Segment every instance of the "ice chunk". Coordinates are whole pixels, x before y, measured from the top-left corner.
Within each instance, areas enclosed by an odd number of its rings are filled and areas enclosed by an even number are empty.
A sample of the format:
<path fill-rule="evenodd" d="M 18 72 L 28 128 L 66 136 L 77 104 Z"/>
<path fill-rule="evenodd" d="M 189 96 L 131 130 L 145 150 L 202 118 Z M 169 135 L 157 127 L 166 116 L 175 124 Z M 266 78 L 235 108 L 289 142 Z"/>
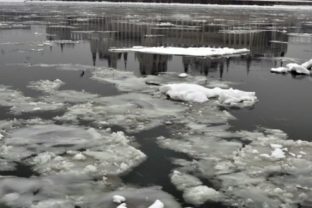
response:
<path fill-rule="evenodd" d="M 310 60 L 305 62 L 302 64 L 300 65 L 303 67 L 309 70 L 312 70 L 312 59 L 310 59 Z"/>
<path fill-rule="evenodd" d="M 124 196 L 118 195 L 114 195 L 113 197 L 113 201 L 114 203 L 118 203 L 118 204 L 122 203 L 126 201 L 126 198 Z"/>
<path fill-rule="evenodd" d="M 164 205 L 162 201 L 161 203 L 161 201 L 157 199 L 153 204 L 148 207 L 149 208 L 164 208 Z"/>
<path fill-rule="evenodd" d="M 257 100 L 254 92 L 248 92 L 232 89 L 211 88 L 206 88 L 196 84 L 180 83 L 178 84 L 171 84 L 165 85 L 160 87 L 160 91 L 168 96 L 174 100 L 178 100 L 203 103 L 207 101 L 211 98 L 217 97 L 220 104 L 221 105 L 233 107 L 243 107 L 250 106 L 254 105 Z"/>
<path fill-rule="evenodd" d="M 61 86 L 65 84 L 64 82 L 59 79 L 57 79 L 53 81 L 47 80 L 42 80 L 35 82 L 31 82 L 29 85 L 29 87 L 37 90 L 50 93 L 54 91 L 59 89 Z"/>
<path fill-rule="evenodd" d="M 204 203 L 209 200 L 210 201 L 217 201 L 221 199 L 221 194 L 215 190 L 206 186 L 202 185 L 202 182 L 197 178 L 191 175 L 185 174 L 187 173 L 182 173 L 176 170 L 175 170 L 171 176 L 170 178 L 172 183 L 175 185 L 178 190 L 183 191 L 183 196 L 186 201 L 190 203 L 195 205 L 199 205 Z"/>
<path fill-rule="evenodd" d="M 226 48 L 228 47 L 222 48 L 200 47 L 195 48 L 189 47 L 191 48 L 173 47 L 150 47 L 137 46 L 130 48 L 110 49 L 110 51 L 115 52 L 137 52 L 144 53 L 157 54 L 168 55 L 189 56 L 226 56 L 249 53 L 249 49 L 240 49 Z"/>
<path fill-rule="evenodd" d="M 311 70 L 312 64 L 312 59 L 300 65 L 296 63 L 290 63 L 285 66 L 287 67 L 283 67 L 273 68 L 272 67 L 271 72 L 278 73 L 287 73 L 289 72 L 297 74 L 310 75 L 311 72 L 308 70 Z"/>
<path fill-rule="evenodd" d="M 127 136 L 122 132 L 118 132 L 112 133 L 105 131 L 96 130 L 92 128 L 87 129 L 63 125 L 45 124 L 47 125 L 34 125 L 9 131 L 7 136 L 0 147 L 0 156 L 8 160 L 24 161 L 34 166 L 35 171 L 39 172 L 46 175 L 52 173 L 67 173 L 84 174 L 86 173 L 99 176 L 108 175 L 117 175 L 128 171 L 139 164 L 145 159 L 145 155 L 140 151 L 130 145 Z"/>
<path fill-rule="evenodd" d="M 195 205 L 200 205 L 206 202 L 207 201 L 220 201 L 222 198 L 222 194 L 215 190 L 206 186 L 202 185 L 201 186 L 197 186 L 186 190 L 183 195 L 184 199 L 188 202 Z"/>
<path fill-rule="evenodd" d="M 127 208 L 127 207 L 126 203 L 123 203 L 119 205 L 118 204 L 117 208 Z"/>
<path fill-rule="evenodd" d="M 178 208 L 182 207 L 177 203 L 173 197 L 166 193 L 162 191 L 160 187 L 153 187 L 137 189 L 124 187 L 124 188 L 116 191 L 110 192 L 103 194 L 102 193 L 98 196 L 91 197 L 88 199 L 88 203 L 86 203 L 87 207 L 104 207 L 115 208 L 116 204 L 112 202 L 113 195 L 119 195 L 123 196 L 127 199 L 126 203 L 127 207 L 140 207 L 145 208 L 149 207 L 153 204 L 153 208 L 163 207 Z"/>
<path fill-rule="evenodd" d="M 279 67 L 275 68 L 271 68 L 271 72 L 278 73 L 288 73 L 289 71 L 290 70 L 286 67 Z"/>
<path fill-rule="evenodd" d="M 279 160 L 280 159 L 284 159 L 285 158 L 285 154 L 283 150 L 279 148 L 275 148 L 273 152 L 272 151 L 271 156 L 275 159 Z"/>
<path fill-rule="evenodd" d="M 99 195 L 108 190 L 103 182 L 94 182 L 91 178 L 81 175 L 56 175 L 50 176 L 38 177 L 34 176 L 30 178 L 8 177 L 4 176 L 0 178 L 0 202 L 15 208 L 21 207 L 30 208 L 74 208 L 78 204 L 84 204 L 87 198 L 94 195 Z"/>
<path fill-rule="evenodd" d="M 141 77 L 137 77 L 131 72 L 122 72 L 117 70 L 111 69 L 104 69 L 102 70 L 96 70 L 92 72 L 92 76 L 91 78 L 98 81 L 102 81 L 109 82 L 115 84 L 119 90 L 129 92 L 146 90 L 147 85 L 145 83 L 145 78 Z"/>
<path fill-rule="evenodd" d="M 93 165 L 87 165 L 84 170 L 84 171 L 89 173 L 96 172 L 97 171 L 97 167 Z"/>
<path fill-rule="evenodd" d="M 62 103 L 55 102 L 55 100 L 52 100 L 48 102 L 39 102 L 30 97 L 25 97 L 21 92 L 14 90 L 7 86 L 1 85 L 0 88 L 0 96 L 1 98 L 0 105 L 4 106 L 8 106 L 11 107 L 11 111 L 15 114 L 37 111 L 39 110 L 44 111 L 53 111 L 62 109 L 65 105 Z"/>
<path fill-rule="evenodd" d="M 287 67 L 291 73 L 292 72 L 299 74 L 304 74 L 309 75 L 310 73 L 310 71 L 308 69 L 301 65 L 294 63 L 290 63 L 286 65 L 288 66 Z"/>
<path fill-rule="evenodd" d="M 38 203 L 31 206 L 31 208 L 75 208 L 74 204 L 69 202 L 65 200 L 51 199 L 53 200 L 49 200 L 41 201 Z"/>
<path fill-rule="evenodd" d="M 176 187 L 178 190 L 183 191 L 189 188 L 197 186 L 202 185 L 202 183 L 198 178 L 194 177 L 194 176 L 179 172 L 180 171 L 174 170 L 170 177 L 171 181 Z"/>
<path fill-rule="evenodd" d="M 85 155 L 81 153 L 77 153 L 73 158 L 75 160 L 86 160 L 86 156 Z"/>
<path fill-rule="evenodd" d="M 188 76 L 188 74 L 184 73 L 182 73 L 178 75 L 180 78 L 184 78 Z"/>
<path fill-rule="evenodd" d="M 48 94 L 47 96 L 43 96 L 42 99 L 46 102 L 50 102 L 57 101 L 60 103 L 68 102 L 72 103 L 76 103 L 87 102 L 94 99 L 98 97 L 98 95 L 96 94 L 89 93 L 84 91 L 66 90 L 58 90 L 61 86 L 65 84 L 64 82 L 58 79 L 57 79 L 53 81 L 48 80 L 44 80 L 34 81 L 29 84 L 28 87 L 44 92 Z"/>
<path fill-rule="evenodd" d="M 154 127 L 159 125 L 167 118 L 185 110 L 186 106 L 178 106 L 169 101 L 155 98 L 149 95 L 134 93 L 129 93 L 116 96 L 95 99 L 91 105 L 91 103 L 75 105 L 69 108 L 67 112 L 62 116 L 55 118 L 58 120 L 70 122 L 77 122 L 80 120 L 85 120 L 89 122 L 93 122 L 101 127 L 105 121 L 104 125 L 120 125 L 130 131 L 137 131 Z"/>

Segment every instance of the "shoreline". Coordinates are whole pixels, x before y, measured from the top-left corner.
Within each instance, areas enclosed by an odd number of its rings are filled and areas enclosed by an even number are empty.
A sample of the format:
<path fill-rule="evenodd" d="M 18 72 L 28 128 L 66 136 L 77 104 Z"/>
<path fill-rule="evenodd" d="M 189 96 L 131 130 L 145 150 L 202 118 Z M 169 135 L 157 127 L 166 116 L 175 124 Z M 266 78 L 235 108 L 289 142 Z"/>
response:
<path fill-rule="evenodd" d="M 284 0 L 279 1 L 278 4 L 272 4 L 274 5 L 266 4 L 262 3 L 269 3 L 273 1 L 269 0 L 259 0 L 254 3 L 256 4 L 205 4 L 193 3 L 195 4 L 189 3 L 158 3 L 136 2 L 118 2 L 104 1 L 100 2 L 82 1 L 41 1 L 37 1 L 18 2 L 18 1 L 14 2 L 6 1 L 0 1 L 0 4 L 58 4 L 74 4 L 79 5 L 77 4 L 88 5 L 109 5 L 116 6 L 114 5 L 125 6 L 129 6 L 152 7 L 150 6 L 159 7 L 164 7 L 162 6 L 171 7 L 188 7 L 199 8 L 197 7 L 204 8 L 217 8 L 246 9 L 281 9 L 298 10 L 296 9 L 305 10 L 312 10 L 312 1 L 302 1 L 296 2 L 292 1 Z M 257 5 L 256 2 L 260 2 L 264 5 Z M 298 3 L 309 3 L 307 4 L 298 5 Z"/>

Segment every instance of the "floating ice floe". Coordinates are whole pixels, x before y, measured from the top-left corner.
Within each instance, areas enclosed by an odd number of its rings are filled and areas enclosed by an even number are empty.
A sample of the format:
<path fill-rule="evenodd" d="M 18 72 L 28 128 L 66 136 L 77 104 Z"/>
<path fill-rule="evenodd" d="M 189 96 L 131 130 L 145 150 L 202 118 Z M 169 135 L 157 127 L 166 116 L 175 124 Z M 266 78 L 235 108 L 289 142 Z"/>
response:
<path fill-rule="evenodd" d="M 86 91 L 65 90 L 58 90 L 61 86 L 65 84 L 64 82 L 59 79 L 57 79 L 53 81 L 48 80 L 44 80 L 34 81 L 30 83 L 28 87 L 32 88 L 33 89 L 47 93 L 47 95 L 42 97 L 42 99 L 46 102 L 59 101 L 57 102 L 64 103 L 68 102 L 71 103 L 78 103 L 87 102 L 94 99 L 98 97 L 98 95 L 85 92 Z"/>
<path fill-rule="evenodd" d="M 162 201 L 161 201 L 157 199 L 153 204 L 148 207 L 149 208 L 164 208 L 165 207 Z"/>
<path fill-rule="evenodd" d="M 113 197 L 113 201 L 114 203 L 118 203 L 118 204 L 122 203 L 126 201 L 126 198 L 124 196 L 118 195 L 114 195 Z"/>
<path fill-rule="evenodd" d="M 312 34 L 310 33 L 288 33 L 289 36 L 293 36 L 306 37 L 312 37 Z"/>
<path fill-rule="evenodd" d="M 140 188 L 142 189 L 126 188 L 122 189 L 112 192 L 105 193 L 105 195 L 101 194 L 100 197 L 96 196 L 88 199 L 88 203 L 84 203 L 89 207 L 94 208 L 104 206 L 108 208 L 116 208 L 116 203 L 112 202 L 113 195 L 120 195 L 125 197 L 128 201 L 121 207 L 125 206 L 129 208 L 131 207 L 158 208 L 163 208 L 167 207 L 174 208 L 181 208 L 181 206 L 175 201 L 173 197 L 166 193 L 161 191 L 160 187 L 151 187 L 149 188 Z"/>
<path fill-rule="evenodd" d="M 112 69 L 109 69 L 106 68 L 102 69 L 96 70 L 92 72 L 92 76 L 91 78 L 98 81 L 102 81 L 109 82 L 115 84 L 116 84 L 117 88 L 122 91 L 131 91 L 129 92 L 137 91 L 141 91 L 146 89 L 145 78 L 141 77 L 137 77 L 131 72 L 124 72 Z"/>
<path fill-rule="evenodd" d="M 186 73 L 182 73 L 178 75 L 180 78 L 184 78 L 188 76 L 188 74 Z"/>
<path fill-rule="evenodd" d="M 161 139 L 157 142 L 162 146 L 180 152 L 188 154 L 195 159 L 191 162 L 180 162 L 181 168 L 216 182 L 222 193 L 218 198 L 227 204 L 240 207 L 245 206 L 253 208 L 268 207 L 276 208 L 281 207 L 288 207 L 295 208 L 299 204 L 309 204 L 309 199 L 312 195 L 312 184 L 308 181 L 312 179 L 310 172 L 312 168 L 311 155 L 306 153 L 312 150 L 312 142 L 286 140 L 286 134 L 278 130 L 265 129 L 264 132 L 249 132 L 245 131 L 233 132 L 228 132 L 227 128 L 221 128 L 217 126 L 203 127 L 202 133 L 187 129 L 193 133 L 187 133 L 182 130 L 179 139 Z M 198 180 L 180 173 L 176 172 L 171 177 L 172 182 L 180 190 L 190 186 L 199 184 Z M 200 198 L 196 199 L 194 195 L 194 203 L 200 203 Z M 194 189 L 190 194 L 195 194 Z"/>
<path fill-rule="evenodd" d="M 183 75 L 183 79 L 176 73 L 164 73 L 157 76 L 152 76 L 152 75 L 144 77 L 139 77 L 135 76 L 132 72 L 126 72 L 108 68 L 98 68 L 92 72 L 92 79 L 103 82 L 107 82 L 115 84 L 117 88 L 121 91 L 130 92 L 150 92 L 154 93 L 157 88 L 156 86 L 163 84 L 167 84 L 172 82 L 176 82 L 178 83 L 184 81 L 184 82 L 191 81 L 196 83 L 208 81 L 204 77 L 199 77 L 187 76 Z"/>
<path fill-rule="evenodd" d="M 191 175 L 174 170 L 170 177 L 171 181 L 176 187 L 178 190 L 183 191 L 183 197 L 187 202 L 195 205 L 199 205 L 204 203 L 208 201 L 218 201 L 222 198 L 222 194 L 212 188 L 206 186 L 202 184 L 202 182 L 197 178 Z"/>
<path fill-rule="evenodd" d="M 285 66 L 287 67 L 281 67 L 273 68 L 272 67 L 271 72 L 276 73 L 291 73 L 298 74 L 309 75 L 312 73 L 310 72 L 312 65 L 312 59 L 300 65 L 296 63 L 290 63 Z"/>
<path fill-rule="evenodd" d="M 28 208 L 64 208 L 85 207 L 96 208 L 102 206 L 108 208 L 116 208 L 116 204 L 112 200 L 112 195 L 121 194 L 127 197 L 127 204 L 131 207 L 147 207 L 159 198 L 163 202 L 164 207 L 181 208 L 179 204 L 175 201 L 173 197 L 156 187 L 137 189 L 124 187 L 120 190 L 113 192 L 109 192 L 111 184 L 109 184 L 102 181 L 94 181 L 91 177 L 80 175 L 62 174 L 60 175 L 52 175 L 37 177 L 26 178 L 10 177 L 0 177 L 0 204 L 4 204 L 10 207 L 15 208 L 21 207 Z"/>
<path fill-rule="evenodd" d="M 174 100 L 178 100 L 192 102 L 197 102 L 202 103 L 207 101 L 211 98 L 218 98 L 219 105 L 234 107 L 249 107 L 254 105 L 257 101 L 257 97 L 255 96 L 255 92 L 248 92 L 232 89 L 233 88 L 228 89 L 214 88 L 210 89 L 196 84 L 181 83 L 177 84 L 171 84 L 165 85 L 160 87 L 160 91 L 165 94 L 170 98 Z"/>
<path fill-rule="evenodd" d="M 203 47 L 193 48 L 171 47 L 152 47 L 134 46 L 136 47 L 128 48 L 122 48 L 118 49 L 113 48 L 109 51 L 116 52 L 136 52 L 154 54 L 170 55 L 187 56 L 196 56 L 200 57 L 215 56 L 229 56 L 234 55 L 245 54 L 249 53 L 249 49 L 243 49 L 223 48 L 219 48 Z"/>
<path fill-rule="evenodd" d="M 55 117 L 55 120 L 72 123 L 78 123 L 79 121 L 87 121 L 100 126 L 120 125 L 121 126 L 129 131 L 137 131 L 147 129 L 161 125 L 163 121 L 171 117 L 174 117 L 176 114 L 185 110 L 185 106 L 177 106 L 169 101 L 155 98 L 149 95 L 134 93 L 125 94 L 109 97 L 105 97 L 94 99 L 92 103 L 85 103 L 69 107 L 67 112 L 62 116 Z"/>
<path fill-rule="evenodd" d="M 92 128 L 86 129 L 70 126 L 63 126 L 48 124 L 50 125 L 36 125 L 9 131 L 3 141 L 0 147 L 1 151 L 0 156 L 9 160 L 21 161 L 33 165 L 35 171 L 45 175 L 53 173 L 61 173 L 88 174 L 101 176 L 109 174 L 112 175 L 118 175 L 126 172 L 141 163 L 145 159 L 145 155 L 140 151 L 130 145 L 126 136 L 121 132 L 112 133 L 104 131 L 98 131 Z"/>
<path fill-rule="evenodd" d="M 311 70 L 312 68 L 312 59 L 308 61 L 307 61 L 300 65 L 302 66 L 309 70 Z"/>
<path fill-rule="evenodd" d="M 0 104 L 2 106 L 8 106 L 12 112 L 12 113 L 17 114 L 30 112 L 41 111 L 52 111 L 59 110 L 65 107 L 63 103 L 55 102 L 55 100 L 51 100 L 48 102 L 44 102 L 36 100 L 30 97 L 26 97 L 20 92 L 16 90 L 14 90 L 7 86 L 2 85 L 1 87 L 0 85 L 0 95 L 1 99 Z"/>
<path fill-rule="evenodd" d="M 58 90 L 61 86 L 65 84 L 64 82 L 59 79 L 57 79 L 53 81 L 47 80 L 42 80 L 34 82 L 31 82 L 29 85 L 30 88 L 35 89 L 39 91 L 47 92 L 49 93 L 53 91 Z"/>

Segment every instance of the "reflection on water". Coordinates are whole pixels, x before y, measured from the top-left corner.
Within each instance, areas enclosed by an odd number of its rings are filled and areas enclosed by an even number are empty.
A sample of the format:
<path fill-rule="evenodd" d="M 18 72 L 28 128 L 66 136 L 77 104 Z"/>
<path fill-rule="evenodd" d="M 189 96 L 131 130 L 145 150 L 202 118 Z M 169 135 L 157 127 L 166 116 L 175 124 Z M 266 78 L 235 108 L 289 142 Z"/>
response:
<path fill-rule="evenodd" d="M 244 57 L 243 60 L 246 64 L 247 71 L 249 71 L 251 62 L 253 58 L 266 57 L 283 57 L 287 52 L 287 44 L 280 44 L 288 41 L 288 36 L 286 32 L 278 29 L 283 27 L 272 23 L 265 24 L 235 25 L 231 25 L 224 23 L 215 24 L 205 21 L 157 20 L 146 21 L 141 19 L 130 19 L 122 17 L 105 16 L 103 17 L 86 18 L 76 17 L 68 17 L 66 23 L 62 26 L 47 26 L 46 31 L 48 35 L 46 40 L 62 40 L 85 41 L 89 42 L 93 65 L 97 65 L 97 61 L 106 62 L 108 67 L 118 68 L 120 64 L 123 70 L 128 70 L 127 65 L 128 54 L 115 53 L 109 52 L 109 48 L 115 48 L 130 47 L 138 45 L 145 46 L 165 46 L 188 47 L 219 47 L 248 48 L 251 52 L 250 56 Z M 184 56 L 181 61 L 185 72 L 192 71 L 207 75 L 209 70 L 214 71 L 219 68 L 221 77 L 225 64 L 228 68 L 230 63 L 229 58 L 220 59 L 189 57 Z M 139 70 L 142 75 L 168 71 L 168 62 L 172 61 L 172 57 L 164 55 L 153 55 L 136 53 L 134 58 L 139 64 Z M 74 47 L 74 43 L 60 43 L 59 45 L 62 51 L 64 47 Z"/>

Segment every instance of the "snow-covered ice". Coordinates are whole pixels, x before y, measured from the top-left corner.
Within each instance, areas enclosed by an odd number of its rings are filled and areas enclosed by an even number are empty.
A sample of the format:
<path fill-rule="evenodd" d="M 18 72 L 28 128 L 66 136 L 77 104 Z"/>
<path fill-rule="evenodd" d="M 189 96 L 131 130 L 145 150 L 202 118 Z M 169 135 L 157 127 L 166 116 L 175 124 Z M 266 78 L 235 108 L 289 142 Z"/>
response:
<path fill-rule="evenodd" d="M 312 59 L 311 59 L 307 61 L 300 65 L 307 69 L 310 70 L 312 69 Z"/>
<path fill-rule="evenodd" d="M 230 88 L 231 89 L 211 88 L 213 89 L 207 88 L 196 84 L 182 83 L 177 84 L 171 84 L 165 85 L 160 87 L 160 91 L 170 97 L 171 99 L 192 102 L 197 102 L 202 103 L 207 101 L 211 98 L 217 98 L 220 105 L 232 107 L 246 107 L 253 106 L 257 101 L 257 97 L 255 96 L 255 92 L 248 92 L 237 90 Z"/>
<path fill-rule="evenodd" d="M 310 72 L 312 65 L 312 59 L 300 64 L 302 65 L 295 63 L 289 63 L 284 67 L 271 68 L 271 72 L 276 73 L 286 73 L 290 72 L 292 73 L 305 75 L 309 75 L 312 73 Z"/>
<path fill-rule="evenodd" d="M 301 65 L 294 63 L 290 63 L 285 66 L 290 70 L 288 71 L 293 72 L 299 74 L 303 74 L 310 75 L 310 71 L 308 69 Z"/>
<path fill-rule="evenodd" d="M 193 48 L 171 47 L 151 47 L 135 46 L 131 48 L 111 48 L 110 51 L 115 52 L 136 52 L 154 54 L 170 55 L 187 56 L 207 57 L 208 56 L 228 56 L 240 54 L 245 54 L 249 53 L 249 49 L 244 49 L 222 48 L 217 48 L 203 47 Z"/>

